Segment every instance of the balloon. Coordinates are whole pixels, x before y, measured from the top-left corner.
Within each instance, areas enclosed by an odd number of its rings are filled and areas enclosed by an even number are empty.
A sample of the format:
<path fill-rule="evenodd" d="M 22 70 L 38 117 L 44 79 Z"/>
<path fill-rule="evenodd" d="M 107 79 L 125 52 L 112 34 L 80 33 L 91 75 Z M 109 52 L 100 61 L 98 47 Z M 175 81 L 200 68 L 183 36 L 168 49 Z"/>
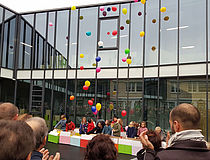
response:
<path fill-rule="evenodd" d="M 103 41 L 99 41 L 98 44 L 99 48 L 103 48 Z"/>
<path fill-rule="evenodd" d="M 110 96 L 110 92 L 107 92 L 107 96 Z"/>
<path fill-rule="evenodd" d="M 76 6 L 72 6 L 71 9 L 72 10 L 76 10 Z"/>
<path fill-rule="evenodd" d="M 141 33 L 140 31 L 140 37 L 144 37 L 145 33 L 143 30 Z"/>
<path fill-rule="evenodd" d="M 93 105 L 93 101 L 92 100 L 88 100 L 88 104 L 92 106 Z"/>
<path fill-rule="evenodd" d="M 85 86 L 89 87 L 90 85 L 90 81 L 86 80 L 88 81 L 85 81 Z"/>
<path fill-rule="evenodd" d="M 97 103 L 96 106 L 97 111 L 100 111 L 101 109 L 101 104 L 99 103 Z"/>
<path fill-rule="evenodd" d="M 114 105 L 112 104 L 109 105 L 110 110 L 112 110 L 114 107 Z"/>
<path fill-rule="evenodd" d="M 94 98 L 91 98 L 92 101 L 94 101 Z"/>
<path fill-rule="evenodd" d="M 93 63 L 92 66 L 96 66 L 96 63 Z"/>
<path fill-rule="evenodd" d="M 116 95 L 117 92 L 115 91 L 113 91 L 113 95 Z"/>
<path fill-rule="evenodd" d="M 122 9 L 122 13 L 126 15 L 127 14 L 127 10 L 128 9 L 124 8 Z"/>
<path fill-rule="evenodd" d="M 80 20 L 83 20 L 83 16 L 80 16 Z"/>
<path fill-rule="evenodd" d="M 96 112 L 96 107 L 94 106 L 91 107 L 92 112 Z"/>
<path fill-rule="evenodd" d="M 80 58 L 84 58 L 84 54 L 80 54 Z"/>
<path fill-rule="evenodd" d="M 125 57 L 121 59 L 123 60 L 121 61 L 126 62 L 127 58 L 126 59 Z"/>
<path fill-rule="evenodd" d="M 128 54 L 127 59 L 131 59 L 131 55 L 130 57 Z"/>
<path fill-rule="evenodd" d="M 106 16 L 107 14 L 107 12 L 105 11 L 103 11 L 103 16 Z"/>
<path fill-rule="evenodd" d="M 114 30 L 112 33 L 113 36 L 116 36 L 117 34 L 117 30 Z"/>
<path fill-rule="evenodd" d="M 96 56 L 96 62 L 99 62 L 101 59 L 102 58 L 98 56 L 97 58 Z"/>
<path fill-rule="evenodd" d="M 85 68 L 82 66 L 80 66 L 80 70 L 83 70 Z"/>
<path fill-rule="evenodd" d="M 88 87 L 84 85 L 83 88 L 83 90 L 88 90 L 89 87 Z"/>
<path fill-rule="evenodd" d="M 146 0 L 141 0 L 141 3 L 144 4 L 146 3 Z"/>
<path fill-rule="evenodd" d="M 110 113 L 111 109 L 110 111 L 110 107 L 109 109 L 108 107 L 107 112 Z"/>
<path fill-rule="evenodd" d="M 121 114 L 123 117 L 126 116 L 127 113 L 124 109 L 121 113 Z"/>
<path fill-rule="evenodd" d="M 96 111 L 92 113 L 95 115 L 97 115 L 98 111 L 96 110 Z"/>
<path fill-rule="evenodd" d="M 49 26 L 52 27 L 53 25 L 53 23 L 51 22 L 49 22 Z"/>
<path fill-rule="evenodd" d="M 107 35 L 110 35 L 110 32 L 107 32 Z"/>
<path fill-rule="evenodd" d="M 97 66 L 96 71 L 98 74 L 101 70 L 101 68 L 99 67 L 98 68 Z"/>
<path fill-rule="evenodd" d="M 112 10 L 111 9 L 109 6 L 107 9 L 108 12 Z"/>
<path fill-rule="evenodd" d="M 124 26 L 122 26 L 121 25 L 120 30 L 124 30 Z"/>
<path fill-rule="evenodd" d="M 134 0 L 134 2 L 138 2 L 138 0 Z"/>
<path fill-rule="evenodd" d="M 104 6 L 100 7 L 100 11 L 104 11 L 104 7 L 102 7 Z"/>
<path fill-rule="evenodd" d="M 70 100 L 74 100 L 74 96 L 70 96 Z"/>
<path fill-rule="evenodd" d="M 125 54 L 129 54 L 130 53 L 130 49 L 126 48 L 128 49 L 125 49 Z"/>
<path fill-rule="evenodd" d="M 153 45 L 151 49 L 153 50 L 151 51 L 153 51 L 157 50 L 156 49 L 155 45 L 154 47 Z"/>
<path fill-rule="evenodd" d="M 86 33 L 87 36 L 91 36 L 91 32 L 89 31 L 87 32 Z"/>
<path fill-rule="evenodd" d="M 143 14 L 140 12 L 138 12 L 138 16 L 141 16 Z"/>
<path fill-rule="evenodd" d="M 134 110 L 132 108 L 130 111 L 131 116 L 134 112 Z"/>
<path fill-rule="evenodd" d="M 126 24 L 130 24 L 130 20 L 126 20 Z"/>
<path fill-rule="evenodd" d="M 164 19 L 166 21 L 170 20 L 169 19 L 169 16 L 165 16 Z"/>
<path fill-rule="evenodd" d="M 114 12 L 117 11 L 117 7 L 112 7 L 112 11 Z"/>
<path fill-rule="evenodd" d="M 159 10 L 162 12 L 166 12 L 166 7 L 163 7 Z"/>
<path fill-rule="evenodd" d="M 130 59 L 128 59 L 126 60 L 128 64 L 131 64 L 132 62 L 132 60 Z"/>

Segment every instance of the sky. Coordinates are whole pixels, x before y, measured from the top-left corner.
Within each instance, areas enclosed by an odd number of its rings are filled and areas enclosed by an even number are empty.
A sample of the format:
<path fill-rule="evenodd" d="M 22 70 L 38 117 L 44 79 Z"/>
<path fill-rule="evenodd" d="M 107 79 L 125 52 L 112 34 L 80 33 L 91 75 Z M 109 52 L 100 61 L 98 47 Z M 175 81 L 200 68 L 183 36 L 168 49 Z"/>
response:
<path fill-rule="evenodd" d="M 112 2 L 129 1 L 127 0 L 0 0 L 0 4 L 2 4 L 7 7 L 19 13 L 27 12 L 32 11 L 44 10 L 48 9 L 63 8 L 74 6 L 89 5 L 98 4 L 98 3 L 100 4 Z"/>

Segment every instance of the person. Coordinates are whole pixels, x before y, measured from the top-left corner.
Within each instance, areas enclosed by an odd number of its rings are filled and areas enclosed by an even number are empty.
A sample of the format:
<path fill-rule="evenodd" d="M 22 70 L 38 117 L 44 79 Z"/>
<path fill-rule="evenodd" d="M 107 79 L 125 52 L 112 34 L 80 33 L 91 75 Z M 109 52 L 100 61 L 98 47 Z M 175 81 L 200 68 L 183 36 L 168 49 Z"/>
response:
<path fill-rule="evenodd" d="M 117 160 L 118 153 L 113 142 L 109 137 L 108 135 L 101 135 L 103 134 L 93 137 L 93 138 L 88 144 L 86 150 L 86 152 L 84 160 Z"/>
<path fill-rule="evenodd" d="M 193 159 L 206 160 L 210 159 L 210 152 L 207 148 L 206 141 L 205 142 L 204 137 L 201 133 L 201 130 L 199 130 L 200 122 L 200 113 L 198 109 L 194 106 L 190 104 L 184 103 L 179 105 L 172 109 L 170 113 L 169 120 L 171 130 L 173 134 L 170 138 L 168 143 L 168 147 L 166 149 L 156 153 L 152 144 L 145 135 L 146 133 L 145 131 L 141 133 L 140 138 L 142 144 L 143 144 L 144 148 L 147 148 L 145 156 L 145 160 L 152 160 L 156 159 L 165 160 L 175 160 L 180 159 L 191 160 Z"/>
<path fill-rule="evenodd" d="M 166 141 L 166 138 L 162 130 L 159 126 L 157 126 L 154 131 L 158 134 L 160 135 L 161 139 L 161 141 Z"/>
<path fill-rule="evenodd" d="M 158 152 L 161 150 L 161 139 L 159 134 L 157 134 L 157 132 L 150 130 L 146 132 L 146 134 L 150 142 L 153 144 L 154 148 L 155 151 Z M 145 149 L 141 149 L 137 154 L 137 159 L 140 160 L 144 160 L 145 154 Z"/>
<path fill-rule="evenodd" d="M 92 134 L 96 133 L 97 134 L 101 134 L 103 129 L 103 127 L 101 123 L 102 122 L 98 122 L 96 127 L 92 130 L 89 132 L 86 133 L 88 134 Z"/>
<path fill-rule="evenodd" d="M 88 133 L 94 129 L 95 127 L 93 122 L 92 119 L 89 119 L 88 122 L 88 130 L 87 131 Z"/>
<path fill-rule="evenodd" d="M 114 122 L 113 129 L 113 136 L 115 136 L 120 137 L 121 129 L 120 120 L 119 118 L 115 124 Z"/>
<path fill-rule="evenodd" d="M 4 103 L 0 104 L 0 121 L 1 119 L 10 120 L 17 120 L 18 116 L 19 109 L 18 111 L 18 109 L 14 104 L 6 102 L 7 103 Z"/>
<path fill-rule="evenodd" d="M 86 117 L 83 117 L 82 120 L 81 125 L 80 123 L 79 134 L 86 134 L 87 132 L 87 128 L 88 126 L 86 121 Z"/>
<path fill-rule="evenodd" d="M 64 131 L 66 130 L 66 119 L 65 115 L 61 115 L 61 120 L 56 124 L 54 128 L 57 129 L 58 126 L 61 126 L 61 130 Z"/>
<path fill-rule="evenodd" d="M 120 117 L 120 121 L 119 122 L 121 126 L 121 132 L 124 132 L 123 125 L 123 121 Z"/>
<path fill-rule="evenodd" d="M 101 118 L 98 118 L 97 123 L 96 121 L 96 126 L 97 128 L 99 121 L 101 124 L 103 128 L 105 125 L 105 120 Z"/>
<path fill-rule="evenodd" d="M 26 113 L 25 114 L 19 115 L 17 118 L 17 120 L 20 120 L 25 121 L 30 118 L 32 118 L 32 115 L 30 115 Z"/>
<path fill-rule="evenodd" d="M 30 160 L 31 158 L 31 153 L 33 149 L 35 142 L 33 131 L 29 125 L 26 122 L 22 121 L 2 120 L 0 120 L 0 129 L 1 127 L 0 136 L 0 147 L 1 145 L 0 154 L 0 160 Z"/>
<path fill-rule="evenodd" d="M 113 120 L 111 124 L 112 129 L 114 124 L 115 123 L 116 123 L 118 119 L 119 118 L 115 115 L 114 114 Z"/>
<path fill-rule="evenodd" d="M 71 120 L 70 118 L 69 118 L 66 123 L 66 132 L 70 131 L 74 131 L 75 127 L 75 125 Z"/>
<path fill-rule="evenodd" d="M 142 132 L 147 131 L 148 131 L 148 130 L 146 126 L 146 122 L 144 121 L 142 121 L 138 130 L 137 136 L 139 136 Z"/>
<path fill-rule="evenodd" d="M 42 160 L 43 156 L 46 159 L 50 158 L 51 160 L 53 157 L 53 155 L 52 154 L 49 158 L 49 152 L 43 148 L 46 144 L 47 139 L 48 129 L 46 123 L 44 119 L 39 117 L 33 117 L 27 120 L 26 119 L 26 123 L 32 128 L 36 142 L 34 146 L 33 151 L 31 156 L 31 160 Z M 60 154 L 58 153 L 56 153 L 56 155 L 54 159 L 59 160 L 60 158 Z"/>
<path fill-rule="evenodd" d="M 102 131 L 103 134 L 106 134 L 111 135 L 112 133 L 112 129 L 110 125 L 112 123 L 108 120 L 106 120 L 105 123 L 105 125 Z"/>
<path fill-rule="evenodd" d="M 130 123 L 126 132 L 127 137 L 130 138 L 134 138 L 135 137 L 137 132 L 135 127 L 134 126 L 134 122 L 133 121 L 131 122 Z"/>

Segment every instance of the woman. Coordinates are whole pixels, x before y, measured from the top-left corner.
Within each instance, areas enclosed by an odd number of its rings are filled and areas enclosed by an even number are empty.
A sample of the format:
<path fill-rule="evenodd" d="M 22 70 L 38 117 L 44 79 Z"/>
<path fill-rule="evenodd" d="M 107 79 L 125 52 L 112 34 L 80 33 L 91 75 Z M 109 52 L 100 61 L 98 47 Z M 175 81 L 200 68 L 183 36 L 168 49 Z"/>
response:
<path fill-rule="evenodd" d="M 92 119 L 89 119 L 88 122 L 88 128 L 87 132 L 88 132 L 92 131 L 95 127 L 93 122 Z"/>
<path fill-rule="evenodd" d="M 96 133 L 97 134 L 101 134 L 103 129 L 103 127 L 101 123 L 102 122 L 98 122 L 96 127 L 92 130 L 86 133 L 88 134 L 92 134 Z"/>
<path fill-rule="evenodd" d="M 144 121 L 142 121 L 139 129 L 138 130 L 137 136 L 138 135 L 139 136 L 142 132 L 147 131 L 149 130 L 146 128 L 146 122 Z"/>
<path fill-rule="evenodd" d="M 109 137 L 110 136 L 104 135 L 98 135 L 94 137 L 93 138 L 89 143 L 88 143 L 84 160 L 117 160 L 117 150 L 113 142 Z"/>
<path fill-rule="evenodd" d="M 113 136 L 115 136 L 120 137 L 121 129 L 120 120 L 119 118 L 115 124 L 114 122 L 113 129 Z"/>
<path fill-rule="evenodd" d="M 123 120 L 121 118 L 119 122 L 121 126 L 121 132 L 124 132 L 123 125 Z"/>
<path fill-rule="evenodd" d="M 127 137 L 130 138 L 134 138 L 136 135 L 136 128 L 134 126 L 134 122 L 133 121 L 131 122 L 130 123 L 126 132 Z"/>
<path fill-rule="evenodd" d="M 67 133 L 69 131 L 74 131 L 75 127 L 75 125 L 70 119 L 70 117 L 66 123 L 66 129 Z"/>
<path fill-rule="evenodd" d="M 87 126 L 86 117 L 83 117 L 82 120 L 81 125 L 80 123 L 79 134 L 86 134 L 88 125 Z"/>
<path fill-rule="evenodd" d="M 105 125 L 103 129 L 102 133 L 105 134 L 111 135 L 112 133 L 112 129 L 110 125 L 111 125 L 111 122 L 108 120 L 106 120 Z"/>

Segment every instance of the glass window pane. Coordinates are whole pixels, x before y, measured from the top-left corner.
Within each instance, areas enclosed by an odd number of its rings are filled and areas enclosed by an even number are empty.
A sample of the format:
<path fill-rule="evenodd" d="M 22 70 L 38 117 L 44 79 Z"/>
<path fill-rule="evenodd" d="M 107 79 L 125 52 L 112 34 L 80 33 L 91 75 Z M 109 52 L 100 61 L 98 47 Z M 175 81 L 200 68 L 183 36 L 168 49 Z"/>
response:
<path fill-rule="evenodd" d="M 117 55 L 118 51 L 116 50 L 111 50 L 109 51 L 100 51 L 98 52 L 98 56 L 101 57 L 101 60 L 98 64 L 99 67 L 116 67 L 117 65 Z"/>
<path fill-rule="evenodd" d="M 46 31 L 46 13 L 39 13 L 37 14 L 36 15 L 36 27 L 35 28 L 38 33 L 44 37 L 45 37 Z"/>
<path fill-rule="evenodd" d="M 23 18 L 32 26 L 33 26 L 34 20 L 34 14 L 28 14 L 26 15 L 22 15 Z"/>
<path fill-rule="evenodd" d="M 24 56 L 25 54 L 24 59 L 24 69 L 29 69 L 30 67 L 30 63 L 32 51 L 32 37 L 31 39 L 32 33 L 32 28 L 28 25 L 26 25 L 25 35 L 24 50 Z"/>
<path fill-rule="evenodd" d="M 50 45 L 54 46 L 54 36 L 55 22 L 55 12 L 50 12 L 49 15 L 48 30 L 48 41 L 50 44 Z"/>
<path fill-rule="evenodd" d="M 186 0 L 184 1 L 180 1 L 180 63 L 198 62 L 202 62 L 205 61 L 205 53 L 206 55 L 205 48 L 205 43 L 206 32 L 205 25 L 206 9 L 205 11 L 206 5 L 206 1 L 204 0 L 199 1 L 195 0 Z M 195 12 L 195 7 L 196 9 L 196 14 L 194 14 Z"/>

